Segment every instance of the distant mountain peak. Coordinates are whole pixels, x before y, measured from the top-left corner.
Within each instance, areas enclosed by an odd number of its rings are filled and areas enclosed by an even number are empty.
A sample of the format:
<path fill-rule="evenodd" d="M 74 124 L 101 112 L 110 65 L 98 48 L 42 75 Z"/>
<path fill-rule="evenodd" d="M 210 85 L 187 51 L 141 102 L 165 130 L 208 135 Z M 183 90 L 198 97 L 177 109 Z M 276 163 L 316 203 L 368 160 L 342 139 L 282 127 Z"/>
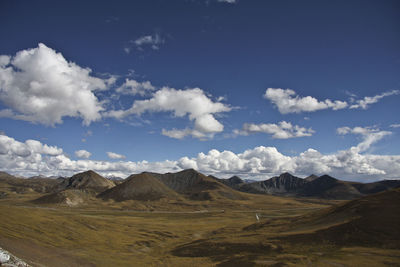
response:
<path fill-rule="evenodd" d="M 232 177 L 227 180 L 229 180 L 235 183 L 243 183 L 243 181 L 240 177 L 236 176 L 232 176 Z"/>
<path fill-rule="evenodd" d="M 200 174 L 198 171 L 192 168 L 188 168 L 190 169 L 186 169 L 179 172 L 178 173 L 194 174 Z"/>
<path fill-rule="evenodd" d="M 221 179 L 215 178 L 212 176 L 208 176 L 213 178 L 219 182 L 224 184 L 232 188 L 236 188 L 236 187 L 244 182 L 241 178 L 237 176 L 233 176 L 228 179 Z"/>
<path fill-rule="evenodd" d="M 78 173 L 69 178 L 64 180 L 60 185 L 61 189 L 89 189 L 97 191 L 102 191 L 109 188 L 110 188 L 116 185 L 112 181 L 103 177 L 97 173 L 91 170 L 83 172 L 79 173 Z"/>
<path fill-rule="evenodd" d="M 306 180 L 308 182 L 310 182 L 318 178 L 319 178 L 319 176 L 312 174 L 307 177 L 303 179 Z"/>
<path fill-rule="evenodd" d="M 337 181 L 339 180 L 329 175 L 325 174 L 321 176 L 316 179 L 323 180 L 332 180 Z"/>
<path fill-rule="evenodd" d="M 97 175 L 101 176 L 99 174 L 92 170 L 87 170 L 89 171 L 82 172 L 74 175 L 74 176 L 77 175 Z"/>

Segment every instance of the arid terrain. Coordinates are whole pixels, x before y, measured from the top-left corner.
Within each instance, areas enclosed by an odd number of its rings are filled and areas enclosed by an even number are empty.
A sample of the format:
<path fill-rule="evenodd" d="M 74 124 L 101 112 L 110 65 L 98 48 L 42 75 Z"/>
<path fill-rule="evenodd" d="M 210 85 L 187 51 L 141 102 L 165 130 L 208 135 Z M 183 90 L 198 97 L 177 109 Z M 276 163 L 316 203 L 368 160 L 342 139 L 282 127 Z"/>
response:
<path fill-rule="evenodd" d="M 41 178 L 21 179 L 4 173 L 0 173 L 0 246 L 32 266 L 400 266 L 400 190 L 396 182 L 385 182 L 377 184 L 352 184 L 329 177 L 310 177 L 306 182 L 285 174 L 266 182 L 264 186 L 246 183 L 235 178 L 231 180 L 223 180 L 203 175 L 191 169 L 176 173 L 160 174 L 144 173 L 131 176 L 123 181 L 113 182 L 91 171 L 64 178 L 55 179 Z M 326 193 L 315 196 L 308 196 L 322 185 Z M 262 187 L 268 193 L 259 193 Z M 381 184 L 391 184 L 387 188 Z M 259 192 L 244 192 L 255 190 Z"/>

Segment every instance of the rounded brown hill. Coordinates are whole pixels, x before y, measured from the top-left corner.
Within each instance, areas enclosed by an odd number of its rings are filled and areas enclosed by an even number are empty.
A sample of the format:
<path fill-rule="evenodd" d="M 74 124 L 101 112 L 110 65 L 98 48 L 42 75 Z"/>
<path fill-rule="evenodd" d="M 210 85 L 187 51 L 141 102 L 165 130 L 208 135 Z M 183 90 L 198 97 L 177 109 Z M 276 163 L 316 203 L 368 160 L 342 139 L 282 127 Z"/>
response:
<path fill-rule="evenodd" d="M 145 173 L 140 174 L 132 175 L 129 177 L 122 183 L 118 185 L 113 188 L 109 189 L 97 196 L 103 199 L 113 199 L 117 201 L 132 200 L 139 200 L 143 201 L 150 200 L 158 200 L 163 198 L 176 199 L 180 196 L 177 194 L 152 175 Z"/>
<path fill-rule="evenodd" d="M 60 185 L 59 190 L 69 189 L 73 189 L 92 190 L 97 192 L 101 192 L 107 189 L 111 188 L 115 186 L 114 182 L 111 181 L 105 178 L 93 171 L 90 170 L 88 171 L 76 174 L 69 178 L 64 180 Z"/>
<path fill-rule="evenodd" d="M 178 193 L 184 195 L 188 198 L 192 200 L 209 200 L 221 198 L 224 199 L 245 199 L 245 196 L 239 192 L 216 180 L 212 178 L 206 176 L 200 173 L 193 169 L 188 169 L 175 173 L 167 173 L 159 176 L 158 178 L 167 186 Z"/>
<path fill-rule="evenodd" d="M 80 190 L 74 189 L 68 189 L 70 190 L 66 190 L 46 195 L 43 196 L 33 201 L 33 203 L 38 204 L 58 204 L 72 206 L 76 206 L 84 203 L 89 199 L 88 195 L 84 192 Z"/>

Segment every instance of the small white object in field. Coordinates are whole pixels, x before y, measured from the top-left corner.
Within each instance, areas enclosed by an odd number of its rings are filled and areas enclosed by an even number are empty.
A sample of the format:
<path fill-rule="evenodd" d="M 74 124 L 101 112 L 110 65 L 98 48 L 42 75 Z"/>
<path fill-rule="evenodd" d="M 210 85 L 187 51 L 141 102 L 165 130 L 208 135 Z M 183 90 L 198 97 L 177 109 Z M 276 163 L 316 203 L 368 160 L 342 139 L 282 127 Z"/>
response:
<path fill-rule="evenodd" d="M 257 213 L 256 212 L 256 216 L 255 214 L 257 221 L 258 223 L 259 221 L 259 217 Z"/>
<path fill-rule="evenodd" d="M 10 260 L 10 255 L 2 251 L 0 251 L 0 262 L 1 264 L 6 263 Z"/>

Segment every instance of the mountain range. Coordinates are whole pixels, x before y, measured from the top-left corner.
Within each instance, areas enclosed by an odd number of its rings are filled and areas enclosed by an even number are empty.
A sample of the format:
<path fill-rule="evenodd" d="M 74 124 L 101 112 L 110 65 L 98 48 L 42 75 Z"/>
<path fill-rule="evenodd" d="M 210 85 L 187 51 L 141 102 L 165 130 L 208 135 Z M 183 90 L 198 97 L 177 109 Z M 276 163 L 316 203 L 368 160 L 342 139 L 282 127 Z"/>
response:
<path fill-rule="evenodd" d="M 329 199 L 354 199 L 366 195 L 376 193 L 394 188 L 400 187 L 400 180 L 384 180 L 371 183 L 364 183 L 344 181 L 335 178 L 328 175 L 317 176 L 315 175 L 311 175 L 305 178 L 300 178 L 292 175 L 287 172 L 263 181 L 256 181 L 248 183 L 236 176 L 234 176 L 228 179 L 219 179 L 215 177 L 213 178 L 239 191 L 244 192 L 258 194 L 267 194 L 283 196 L 320 198 Z"/>
<path fill-rule="evenodd" d="M 115 201 L 136 200 L 144 201 L 165 199 L 176 200 L 185 199 L 199 201 L 207 201 L 221 199 L 247 199 L 246 193 L 282 196 L 349 200 L 399 187 L 400 187 L 400 180 L 386 180 L 369 183 L 363 183 L 343 181 L 327 175 L 318 176 L 312 175 L 302 178 L 286 173 L 261 181 L 246 182 L 238 176 L 234 176 L 228 179 L 220 179 L 214 176 L 207 176 L 193 169 L 189 169 L 178 172 L 163 174 L 147 172 L 131 175 L 127 179 L 116 182 L 112 180 L 105 178 L 93 171 L 88 171 L 76 174 L 71 177 L 54 179 L 48 178 L 33 178 L 27 179 L 17 178 L 5 172 L 0 172 L 0 198 L 5 197 L 8 191 L 18 193 L 35 192 L 47 194 L 34 201 L 38 203 L 64 203 L 74 205 L 82 204 L 86 199 L 95 197 L 105 200 L 111 199 Z M 7 192 L 1 188 L 8 188 Z"/>
<path fill-rule="evenodd" d="M 114 187 L 99 194 L 99 197 L 105 199 L 113 199 L 117 201 L 130 200 L 155 200 L 163 198 L 174 199 L 185 198 L 191 200 L 213 200 L 222 198 L 235 199 L 243 199 L 244 197 L 241 193 L 218 181 L 202 174 L 192 169 L 188 169 L 175 173 L 169 173 L 163 174 L 146 172 L 139 174 L 132 175 L 123 182 Z"/>

